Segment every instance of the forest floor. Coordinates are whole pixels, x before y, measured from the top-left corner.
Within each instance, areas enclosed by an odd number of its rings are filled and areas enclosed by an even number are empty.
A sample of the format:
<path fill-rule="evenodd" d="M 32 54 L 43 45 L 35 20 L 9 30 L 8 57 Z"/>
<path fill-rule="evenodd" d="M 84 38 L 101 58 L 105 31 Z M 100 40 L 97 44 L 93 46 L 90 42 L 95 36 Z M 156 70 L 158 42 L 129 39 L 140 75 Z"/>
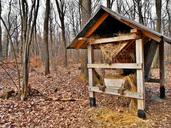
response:
<path fill-rule="evenodd" d="M 0 127 L 7 128 L 24 127 L 28 128 L 32 128 L 36 127 L 41 128 L 47 127 L 48 128 L 147 128 L 160 128 L 158 127 L 166 128 L 170 128 L 171 126 L 171 64 L 167 68 L 167 86 L 166 93 L 167 97 L 163 100 L 158 99 L 157 97 L 159 94 L 159 84 L 146 84 L 146 111 L 147 119 L 145 120 L 140 119 L 136 116 L 128 112 L 128 104 L 124 101 L 125 99 L 114 96 L 101 94 L 96 94 L 97 100 L 97 108 L 90 108 L 89 105 L 88 95 L 87 82 L 80 79 L 80 72 L 78 64 L 73 64 L 66 68 L 58 66 L 52 71 L 50 75 L 44 76 L 42 68 L 34 67 L 31 68 L 29 76 L 30 76 L 29 85 L 32 87 L 31 94 L 26 101 L 20 101 L 17 96 L 13 96 L 8 99 L 0 99 Z M 0 67 L 0 95 L 3 92 L 5 87 L 11 88 L 15 87 L 11 80 L 5 71 Z M 3 66 L 9 73 L 16 82 L 17 79 L 17 75 L 12 64 L 7 64 Z M 157 73 L 157 69 L 152 72 L 154 78 Z"/>

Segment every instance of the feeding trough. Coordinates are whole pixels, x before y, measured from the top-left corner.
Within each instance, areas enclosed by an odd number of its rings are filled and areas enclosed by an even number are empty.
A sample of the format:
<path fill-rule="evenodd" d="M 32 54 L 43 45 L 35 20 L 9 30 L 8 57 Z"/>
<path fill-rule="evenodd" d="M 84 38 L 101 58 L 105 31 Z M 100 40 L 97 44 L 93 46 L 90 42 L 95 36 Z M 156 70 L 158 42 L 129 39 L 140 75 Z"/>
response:
<path fill-rule="evenodd" d="M 134 21 L 132 21 L 116 13 L 105 7 L 101 6 L 94 15 L 90 19 L 81 31 L 75 38 L 68 48 L 81 49 L 88 49 L 88 65 L 87 63 L 88 73 L 89 87 L 90 106 L 96 106 L 95 93 L 102 93 L 131 98 L 136 99 L 137 101 L 137 113 L 140 118 L 145 118 L 145 90 L 144 81 L 150 81 L 149 73 L 151 66 L 157 47 L 159 47 L 159 53 L 160 83 L 160 97 L 163 98 L 165 97 L 165 88 L 164 57 L 164 42 L 171 43 L 171 39 L 164 36 L 159 33 L 155 32 L 140 24 Z M 122 73 L 118 75 L 114 74 L 110 77 L 103 76 L 101 84 L 96 85 L 94 77 L 98 73 L 94 73 L 98 69 L 105 70 L 110 70 L 113 72 L 115 72 L 122 69 Z M 95 63 L 94 58 L 94 49 L 99 49 L 103 56 L 105 61 L 102 63 Z"/>

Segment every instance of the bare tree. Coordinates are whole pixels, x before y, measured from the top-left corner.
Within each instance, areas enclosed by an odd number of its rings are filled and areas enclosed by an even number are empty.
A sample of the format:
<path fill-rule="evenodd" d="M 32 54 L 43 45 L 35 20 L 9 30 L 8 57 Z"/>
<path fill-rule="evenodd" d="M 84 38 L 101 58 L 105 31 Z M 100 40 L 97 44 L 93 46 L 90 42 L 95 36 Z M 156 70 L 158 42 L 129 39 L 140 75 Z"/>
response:
<path fill-rule="evenodd" d="M 67 64 L 67 54 L 66 43 L 65 28 L 65 21 L 66 7 L 66 1 L 64 0 L 55 0 L 56 2 L 56 3 L 58 14 L 60 21 L 60 27 L 62 31 L 62 39 L 64 50 L 64 65 L 66 68 Z"/>
<path fill-rule="evenodd" d="M 170 34 L 168 34 L 171 38 L 171 0 L 166 0 L 166 9 L 168 16 L 168 33 Z"/>
<path fill-rule="evenodd" d="M 79 13 L 76 12 L 79 12 L 79 7 L 78 3 L 73 0 L 69 2 L 67 8 L 68 6 L 67 10 L 68 8 L 67 13 L 67 20 L 69 23 L 71 27 L 72 35 L 75 36 L 77 35 L 80 29 L 80 17 L 81 17 Z"/>
<path fill-rule="evenodd" d="M 46 0 L 46 8 L 45 12 L 44 25 L 44 36 L 43 34 L 44 42 L 44 53 L 45 51 L 44 57 L 44 61 L 45 71 L 45 75 L 49 74 L 50 73 L 49 64 L 49 52 L 48 39 L 49 27 L 49 23 L 50 9 L 50 0 Z"/>
<path fill-rule="evenodd" d="M 2 60 L 3 53 L 2 52 L 2 33 L 1 20 L 0 23 L 0 60 Z M 1 4 L 1 0 L 0 1 L 0 18 L 1 16 L 2 8 Z"/>
<path fill-rule="evenodd" d="M 50 56 L 53 57 L 53 51 L 54 53 L 53 48 L 53 44 L 54 40 L 53 42 L 54 30 L 55 32 L 54 28 L 55 29 L 53 21 L 54 17 L 53 19 L 53 9 L 52 11 L 53 7 L 53 3 L 50 3 L 50 9 L 49 20 L 49 24 L 50 38 Z"/>
<path fill-rule="evenodd" d="M 157 19 L 156 26 L 156 30 L 157 32 L 161 32 L 161 12 L 162 4 L 162 0 L 155 0 L 156 12 Z M 159 48 L 157 48 L 156 53 L 154 57 L 154 58 L 153 62 L 152 67 L 158 67 L 158 60 L 159 52 Z"/>
<path fill-rule="evenodd" d="M 115 0 L 106 0 L 107 6 L 107 7 L 111 9 Z"/>
<path fill-rule="evenodd" d="M 157 0 L 155 1 L 156 5 L 156 11 L 157 19 L 156 26 L 156 30 L 157 32 L 161 32 L 161 12 L 162 4 L 162 0 Z"/>
<path fill-rule="evenodd" d="M 144 24 L 144 21 L 142 11 L 142 0 L 135 0 L 138 10 L 139 22 L 139 23 Z"/>
<path fill-rule="evenodd" d="M 91 6 L 91 0 L 80 0 L 79 3 L 80 1 L 81 11 L 81 28 L 83 28 L 83 27 L 89 19 L 91 16 L 91 11 L 92 13 Z M 87 51 L 82 51 L 81 64 L 81 72 L 85 79 L 87 79 L 88 74 L 87 67 L 87 61 L 88 63 L 87 56 Z"/>
<path fill-rule="evenodd" d="M 8 29 L 7 31 L 6 29 L 6 46 L 5 56 L 6 58 L 10 56 L 11 50 L 11 45 L 12 41 L 11 43 L 9 38 L 11 38 L 10 35 L 11 37 L 11 33 L 12 25 L 13 25 L 11 16 L 12 8 L 12 0 L 10 0 L 8 6 L 9 4 L 8 10 L 9 10 L 7 15 L 8 16 L 4 18 L 6 19 L 4 19 L 6 23 L 6 25 Z M 8 33 L 9 31 L 9 34 L 7 34 Z"/>
<path fill-rule="evenodd" d="M 29 80 L 29 60 L 30 50 L 30 46 L 32 39 L 34 27 L 35 27 L 38 13 L 39 5 L 39 0 L 33 0 L 32 3 L 31 8 L 29 13 L 29 8 L 28 4 L 26 0 L 22 0 L 21 2 L 20 0 L 20 5 L 21 5 L 20 9 L 21 15 L 21 19 L 22 31 L 21 31 L 23 47 L 22 70 L 22 77 L 23 75 L 22 83 L 21 96 L 21 100 L 25 100 L 27 97 L 29 93 L 28 78 Z"/>

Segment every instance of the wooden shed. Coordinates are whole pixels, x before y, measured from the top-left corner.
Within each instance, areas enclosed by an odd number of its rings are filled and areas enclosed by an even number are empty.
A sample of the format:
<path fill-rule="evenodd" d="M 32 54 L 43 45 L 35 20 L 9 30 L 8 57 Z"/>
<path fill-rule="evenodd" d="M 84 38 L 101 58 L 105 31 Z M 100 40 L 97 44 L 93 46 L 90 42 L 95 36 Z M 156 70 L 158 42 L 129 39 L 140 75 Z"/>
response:
<path fill-rule="evenodd" d="M 153 31 L 146 27 L 134 21 L 128 19 L 120 15 L 105 7 L 101 6 L 93 16 L 89 20 L 80 32 L 68 47 L 70 49 L 88 49 L 88 65 L 87 63 L 88 70 L 89 88 L 90 106 L 95 106 L 96 104 L 95 93 L 103 93 L 132 98 L 137 99 L 137 113 L 140 118 L 145 118 L 145 88 L 144 83 L 145 81 L 158 82 L 160 83 L 160 97 L 163 98 L 165 97 L 165 89 L 164 84 L 165 86 L 164 59 L 164 46 L 165 42 L 171 44 L 171 39 L 157 32 Z M 135 71 L 131 74 L 135 74 L 135 82 L 137 89 L 133 92 L 127 88 L 123 87 L 125 81 L 125 77 L 121 78 L 120 77 L 113 79 L 107 78 L 103 78 L 104 82 L 103 83 L 105 88 L 101 89 L 95 85 L 93 78 L 93 71 L 96 69 L 122 69 L 125 71 Z M 159 47 L 159 59 L 160 79 L 156 80 L 149 79 L 149 73 L 152 63 L 157 47 Z M 101 49 L 104 54 L 110 62 L 98 63 L 100 64 L 94 63 L 93 58 L 94 57 L 93 52 L 94 49 Z M 130 74 L 124 73 L 126 77 Z"/>

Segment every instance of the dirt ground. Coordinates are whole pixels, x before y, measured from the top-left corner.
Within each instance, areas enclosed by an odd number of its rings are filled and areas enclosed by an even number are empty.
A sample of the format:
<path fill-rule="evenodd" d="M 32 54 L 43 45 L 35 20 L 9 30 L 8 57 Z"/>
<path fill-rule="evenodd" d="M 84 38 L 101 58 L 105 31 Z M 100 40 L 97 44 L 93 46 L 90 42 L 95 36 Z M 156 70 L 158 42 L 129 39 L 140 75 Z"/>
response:
<path fill-rule="evenodd" d="M 38 68 L 32 68 L 29 75 L 30 77 L 29 84 L 32 89 L 31 94 L 26 101 L 20 101 L 17 96 L 11 96 L 8 100 L 0 99 L 0 127 L 5 128 L 25 127 L 28 128 L 45 128 L 43 127 L 52 128 L 147 128 L 160 128 L 158 127 L 166 128 L 170 128 L 171 126 L 171 64 L 167 68 L 167 78 L 166 99 L 162 100 L 156 97 L 159 95 L 159 85 L 146 83 L 146 110 L 147 120 L 142 120 L 128 112 L 128 105 L 123 98 L 119 98 L 115 96 L 100 94 L 96 94 L 97 100 L 97 108 L 90 108 L 89 105 L 88 95 L 87 82 L 81 80 L 79 74 L 80 74 L 79 65 L 77 64 L 72 64 L 66 69 L 62 67 L 58 66 L 49 76 L 44 76 L 42 69 Z M 10 88 L 14 88 L 15 87 L 9 77 L 1 67 L 0 72 L 0 93 L 1 95 L 6 85 Z M 16 82 L 17 76 L 13 66 L 7 64 L 6 68 Z M 158 71 L 153 69 L 152 76 L 155 77 Z"/>

